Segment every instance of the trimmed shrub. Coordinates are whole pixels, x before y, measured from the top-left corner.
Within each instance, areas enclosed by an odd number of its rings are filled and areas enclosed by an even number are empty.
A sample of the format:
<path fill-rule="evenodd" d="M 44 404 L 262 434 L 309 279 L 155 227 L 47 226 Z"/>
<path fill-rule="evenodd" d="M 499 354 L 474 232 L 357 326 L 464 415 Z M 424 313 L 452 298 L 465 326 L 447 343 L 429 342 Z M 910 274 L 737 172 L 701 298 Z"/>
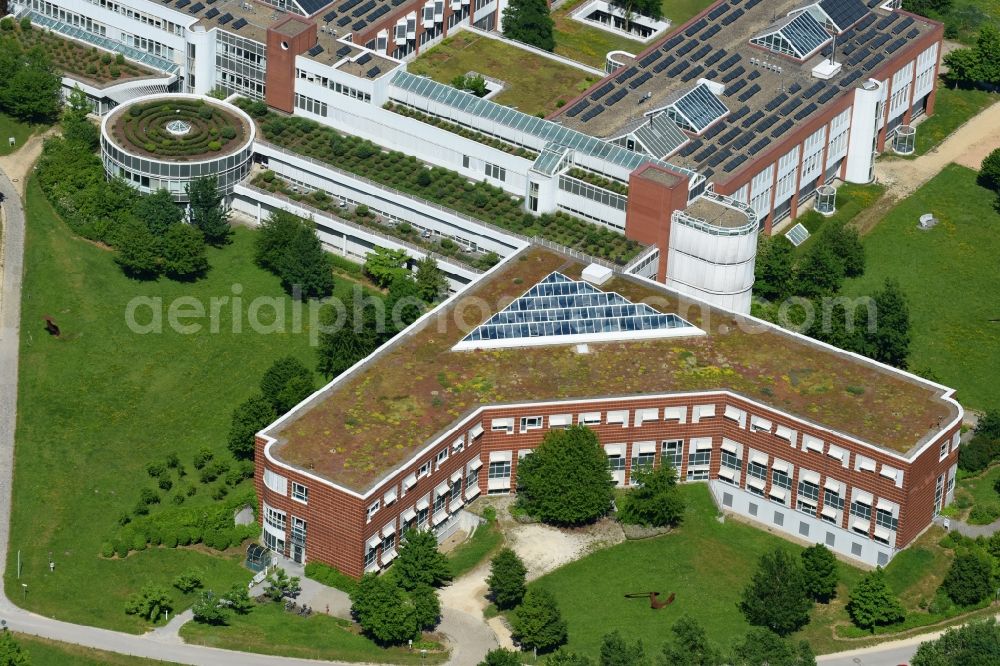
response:
<path fill-rule="evenodd" d="M 219 151 L 222 147 L 221 143 L 217 140 L 212 140 L 207 145 L 208 149 L 214 151 Z"/>
<path fill-rule="evenodd" d="M 124 559 L 128 554 L 130 549 L 129 544 L 122 540 L 115 544 L 115 551 L 118 557 Z"/>
<path fill-rule="evenodd" d="M 108 559 L 112 558 L 115 554 L 115 547 L 113 543 L 109 542 L 103 542 L 101 549 L 101 557 Z"/>
<path fill-rule="evenodd" d="M 172 488 L 173 484 L 172 480 L 168 476 L 164 476 L 159 479 L 158 485 L 161 490 L 168 491 Z"/>

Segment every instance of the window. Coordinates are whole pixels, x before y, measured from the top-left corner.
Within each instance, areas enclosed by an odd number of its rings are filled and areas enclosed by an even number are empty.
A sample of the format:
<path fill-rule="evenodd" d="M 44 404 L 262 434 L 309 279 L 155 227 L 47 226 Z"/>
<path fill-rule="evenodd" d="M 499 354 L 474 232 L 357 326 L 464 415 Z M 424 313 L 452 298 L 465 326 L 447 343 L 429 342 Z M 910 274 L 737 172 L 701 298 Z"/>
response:
<path fill-rule="evenodd" d="M 898 529 L 898 519 L 894 518 L 891 512 L 880 508 L 876 508 L 876 524 L 878 525 L 894 531 Z"/>
<path fill-rule="evenodd" d="M 809 535 L 810 526 L 806 523 L 800 521 L 799 526 L 799 533 L 800 535 L 808 537 Z"/>
<path fill-rule="evenodd" d="M 391 552 L 395 549 L 395 544 L 396 534 L 393 532 L 384 537 L 381 543 L 383 555 L 383 557 L 387 554 Z"/>
<path fill-rule="evenodd" d="M 507 460 L 505 461 L 492 461 L 489 463 L 488 474 L 488 479 L 492 479 L 509 478 L 511 475 L 511 461 Z"/>
<path fill-rule="evenodd" d="M 543 418 L 542 416 L 533 416 L 529 417 L 522 417 L 520 421 L 520 432 L 525 432 L 542 428 Z"/>
<path fill-rule="evenodd" d="M 419 469 L 417 474 L 417 478 L 421 478 L 428 475 L 430 472 L 431 461 L 427 461 L 421 465 Z"/>
<path fill-rule="evenodd" d="M 654 464 L 655 456 L 655 452 L 641 452 L 632 458 L 632 467 L 633 473 L 639 469 L 651 470 Z"/>
<path fill-rule="evenodd" d="M 690 481 L 707 480 L 709 473 L 708 469 L 701 469 L 695 470 L 689 469 L 687 473 L 687 480 Z"/>
<path fill-rule="evenodd" d="M 753 461 L 748 463 L 747 473 L 749 477 L 753 477 L 762 480 L 766 481 L 768 469 L 766 465 Z"/>
<path fill-rule="evenodd" d="M 266 531 L 264 531 L 264 545 L 269 549 L 283 554 L 285 549 L 285 540 Z"/>
<path fill-rule="evenodd" d="M 291 539 L 292 543 L 304 546 L 306 541 L 307 524 L 305 520 L 292 516 L 292 522 Z"/>
<path fill-rule="evenodd" d="M 478 487 L 479 483 L 479 468 L 474 469 L 468 469 L 465 480 L 466 488 Z"/>
<path fill-rule="evenodd" d="M 321 102 L 310 97 L 296 93 L 294 101 L 295 107 L 320 116 L 326 117 L 328 114 L 328 106 L 325 102 Z"/>
<path fill-rule="evenodd" d="M 381 509 L 380 501 L 376 501 L 370 505 L 367 510 L 367 521 L 370 522 L 375 514 Z"/>
<path fill-rule="evenodd" d="M 742 470 L 742 460 L 735 454 L 725 450 L 722 450 L 721 455 L 721 464 L 735 470 Z"/>
<path fill-rule="evenodd" d="M 437 514 L 445 510 L 446 504 L 448 498 L 448 494 L 442 494 L 437 496 L 436 497 L 434 503 L 434 513 Z"/>
<path fill-rule="evenodd" d="M 621 455 L 615 454 L 613 455 L 608 455 L 608 465 L 611 472 L 625 471 L 625 458 Z"/>
<path fill-rule="evenodd" d="M 871 506 L 857 500 L 852 502 L 850 510 L 851 515 L 861 518 L 867 521 L 870 521 L 872 513 Z"/>
<path fill-rule="evenodd" d="M 791 480 L 787 472 L 782 470 L 774 469 L 772 472 L 772 486 L 783 488 L 787 490 L 791 490 Z"/>
<path fill-rule="evenodd" d="M 435 462 L 435 467 L 439 468 L 442 463 L 448 458 L 449 453 L 448 448 L 444 448 L 436 455 Z"/>
<path fill-rule="evenodd" d="M 461 497 L 462 486 L 462 482 L 461 477 L 460 479 L 452 483 L 450 490 L 450 498 L 452 502 L 456 502 L 460 501 Z"/>
<path fill-rule="evenodd" d="M 296 482 L 292 482 L 292 498 L 303 503 L 308 503 L 308 488 L 305 486 Z"/>
<path fill-rule="evenodd" d="M 266 487 L 273 492 L 283 495 L 287 495 L 287 479 L 284 477 L 275 473 L 269 469 L 265 468 L 263 475 L 263 480 Z"/>
<path fill-rule="evenodd" d="M 286 526 L 286 514 L 265 504 L 265 520 L 266 524 L 274 528 L 283 532 Z"/>
<path fill-rule="evenodd" d="M 428 514 L 429 510 L 426 506 L 423 508 L 417 510 L 417 514 L 415 520 L 417 526 L 422 526 L 426 525 L 428 518 Z"/>
<path fill-rule="evenodd" d="M 784 514 L 783 514 L 775 510 L 773 518 L 773 523 L 779 526 L 783 526 L 784 518 Z"/>
<path fill-rule="evenodd" d="M 723 505 L 728 507 L 732 507 L 733 503 L 733 496 L 729 493 L 723 493 Z"/>
<path fill-rule="evenodd" d="M 579 423 L 586 425 L 596 425 L 601 423 L 601 412 L 593 412 L 591 413 L 586 413 L 580 414 L 579 419 Z"/>
<path fill-rule="evenodd" d="M 505 183 L 506 177 L 506 170 L 502 167 L 487 162 L 485 165 L 486 176 L 500 181 Z"/>
<path fill-rule="evenodd" d="M 755 502 L 750 502 L 748 507 L 749 511 L 750 516 L 757 516 L 758 514 L 758 506 Z"/>
<path fill-rule="evenodd" d="M 470 157 L 467 155 L 463 155 L 462 166 L 467 169 L 470 167 Z"/>
<path fill-rule="evenodd" d="M 679 471 L 682 465 L 683 457 L 683 440 L 669 440 L 662 443 L 661 464 L 669 464 Z"/>
<path fill-rule="evenodd" d="M 501 419 L 493 419 L 491 425 L 491 431 L 496 432 L 505 432 L 510 435 L 514 430 L 514 423 L 513 418 L 503 418 Z"/>
<path fill-rule="evenodd" d="M 377 554 L 377 547 L 369 547 L 365 552 L 364 560 L 365 564 L 365 568 L 367 569 L 375 565 Z"/>
<path fill-rule="evenodd" d="M 818 501 L 819 493 L 819 486 L 809 481 L 803 480 L 799 482 L 798 489 L 798 493 L 799 497 L 806 497 L 814 502 Z"/>
<path fill-rule="evenodd" d="M 942 442 L 940 446 L 939 461 L 943 460 L 947 457 L 948 453 L 948 442 Z"/>
<path fill-rule="evenodd" d="M 824 492 L 824 505 L 838 510 L 843 510 L 845 502 L 843 498 L 827 488 Z"/>

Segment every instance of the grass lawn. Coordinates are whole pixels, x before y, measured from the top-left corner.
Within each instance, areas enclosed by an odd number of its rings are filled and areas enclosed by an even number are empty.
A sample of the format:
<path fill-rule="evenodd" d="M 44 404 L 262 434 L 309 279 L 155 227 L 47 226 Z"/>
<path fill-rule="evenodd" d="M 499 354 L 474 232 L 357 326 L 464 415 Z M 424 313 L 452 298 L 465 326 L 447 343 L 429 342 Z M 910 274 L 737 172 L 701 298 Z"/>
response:
<path fill-rule="evenodd" d="M 16 634 L 15 639 L 30 656 L 32 666 L 167 666 L 168 662 L 131 656 L 84 647 L 23 634 Z"/>
<path fill-rule="evenodd" d="M 572 18 L 570 14 L 587 0 L 571 0 L 552 12 L 555 28 L 556 53 L 603 70 L 607 53 L 614 50 L 621 50 L 637 54 L 655 41 L 642 42 L 624 37 L 583 23 Z M 672 21 L 672 28 L 683 23 L 710 5 L 712 0 L 662 0 L 662 9 L 664 17 Z"/>
<path fill-rule="evenodd" d="M 21 147 L 36 130 L 37 132 L 38 127 L 22 122 L 0 112 L 0 156 L 7 155 Z M 15 145 L 11 146 L 9 143 L 9 137 L 15 137 Z"/>
<path fill-rule="evenodd" d="M 478 527 L 468 540 L 454 548 L 447 556 L 450 563 L 453 576 L 457 578 L 475 568 L 485 559 L 493 555 L 503 542 L 503 536 L 498 529 L 494 519 Z"/>
<path fill-rule="evenodd" d="M 1000 101 L 1000 95 L 980 90 L 970 89 L 954 89 L 947 86 L 943 81 L 939 81 L 937 96 L 934 113 L 917 126 L 914 155 L 907 157 L 915 157 L 926 153 L 937 146 L 958 128 L 987 107 Z"/>
<path fill-rule="evenodd" d="M 843 183 L 837 190 L 836 212 L 827 218 L 811 208 L 797 218 L 796 222 L 804 225 L 810 233 L 810 237 L 795 249 L 796 255 L 803 255 L 822 231 L 824 227 L 847 222 L 854 218 L 863 210 L 869 207 L 882 196 L 885 190 L 884 186 L 876 184 L 864 185 Z"/>
<path fill-rule="evenodd" d="M 134 632 L 144 631 L 147 623 L 123 612 L 125 598 L 149 581 L 170 588 L 178 610 L 191 602 L 169 585 L 176 575 L 193 567 L 203 569 L 206 587 L 224 589 L 251 576 L 240 564 L 243 554 L 238 546 L 222 556 L 202 548 L 152 548 L 121 560 L 100 558 L 101 544 L 118 532 L 117 517 L 134 507 L 141 487 L 155 487 L 143 469 L 147 463 L 177 452 L 193 478 L 192 455 L 205 446 L 219 458 L 228 457 L 226 442 L 232 409 L 256 390 L 261 375 L 276 358 L 292 353 L 311 367 L 316 361 L 305 334 L 259 334 L 251 332 L 244 313 L 244 333 L 233 333 L 229 307 L 221 308 L 220 332 L 182 335 L 172 330 L 164 313 L 164 333 L 135 334 L 126 326 L 126 306 L 133 297 L 162 298 L 164 311 L 176 297 L 189 296 L 205 303 L 212 297 L 232 296 L 234 285 L 242 286 L 243 312 L 255 296 L 282 297 L 278 278 L 255 267 L 253 260 L 253 231 L 237 228 L 232 246 L 207 251 L 211 269 L 206 279 L 192 283 L 135 281 L 125 278 L 107 250 L 77 237 L 55 215 L 35 181 L 27 189 L 27 227 L 13 508 L 6 585 L 16 591 L 22 582 L 29 586 L 25 608 L 63 620 Z M 64 333 L 60 340 L 46 335 L 41 322 L 45 313 L 54 317 Z M 184 506 L 210 505 L 209 490 L 203 486 Z M 21 551 L 22 579 L 16 580 L 16 552 Z M 150 308 L 142 308 L 136 318 L 147 322 Z M 48 573 L 49 552 L 57 565 L 54 573 Z"/>
<path fill-rule="evenodd" d="M 842 292 L 846 296 L 871 295 L 887 277 L 898 279 L 909 298 L 912 333 L 910 368 L 922 371 L 927 368 L 946 385 L 957 388 L 957 397 L 964 405 L 978 409 L 1000 406 L 994 379 L 1000 375 L 1000 315 L 995 298 L 987 297 L 1000 289 L 1000 273 L 996 269 L 996 258 L 1000 252 L 1000 214 L 993 207 L 995 195 L 976 184 L 976 172 L 961 166 L 951 165 L 897 206 L 863 240 L 868 255 L 866 275 L 846 281 Z M 918 215 L 932 211 L 941 221 L 932 231 L 917 230 Z"/>
<path fill-rule="evenodd" d="M 737 607 L 742 590 L 752 575 L 761 554 L 778 547 L 797 554 L 803 548 L 756 527 L 728 518 L 724 524 L 716 520 L 717 511 L 706 484 L 681 485 L 687 504 L 684 522 L 676 532 L 657 538 L 628 542 L 597 552 L 546 575 L 532 584 L 549 589 L 556 597 L 569 629 L 569 648 L 596 657 L 604 635 L 617 628 L 627 640 L 643 639 L 649 653 L 657 653 L 676 619 L 687 613 L 706 627 L 709 638 L 726 651 L 750 628 Z M 885 569 L 889 583 L 911 615 L 910 624 L 916 626 L 938 619 L 918 609 L 921 600 L 930 600 L 947 569 L 950 553 L 937 545 L 944 531 L 934 527 L 909 548 L 895 557 Z M 857 641 L 847 642 L 833 638 L 835 626 L 851 624 L 845 609 L 849 591 L 859 579 L 863 571 L 841 562 L 838 595 L 829 605 L 816 604 L 810 624 L 791 638 L 808 640 L 817 653 L 828 653 L 862 646 Z M 675 604 L 659 612 L 650 611 L 646 599 L 625 599 L 624 594 L 651 590 L 677 594 Z"/>
<path fill-rule="evenodd" d="M 505 81 L 507 87 L 492 100 L 515 108 L 525 113 L 547 115 L 557 109 L 559 101 L 567 102 L 585 90 L 599 78 L 581 70 L 535 54 L 512 45 L 465 31 L 460 31 L 424 53 L 407 66 L 408 71 L 418 75 L 425 75 L 439 82 L 449 84 L 456 75 L 463 75 L 471 71 Z"/>
<path fill-rule="evenodd" d="M 229 626 L 211 626 L 190 622 L 182 627 L 180 634 L 186 642 L 221 648 L 310 659 L 332 659 L 376 663 L 409 664 L 438 664 L 445 660 L 444 654 L 429 654 L 423 660 L 418 652 L 412 652 L 404 647 L 384 649 L 353 631 L 351 622 L 316 612 L 307 618 L 286 612 L 280 604 L 268 603 L 256 606 L 248 615 L 231 617 Z"/>

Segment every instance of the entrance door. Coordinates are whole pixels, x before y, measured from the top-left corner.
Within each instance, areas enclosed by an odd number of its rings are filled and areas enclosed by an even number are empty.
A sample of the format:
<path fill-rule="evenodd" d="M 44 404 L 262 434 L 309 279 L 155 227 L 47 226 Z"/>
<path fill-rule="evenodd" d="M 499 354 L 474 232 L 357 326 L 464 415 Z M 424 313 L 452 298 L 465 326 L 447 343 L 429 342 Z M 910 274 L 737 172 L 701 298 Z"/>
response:
<path fill-rule="evenodd" d="M 302 564 L 304 559 L 304 547 L 301 545 L 293 543 L 292 548 L 292 561 L 298 564 Z"/>

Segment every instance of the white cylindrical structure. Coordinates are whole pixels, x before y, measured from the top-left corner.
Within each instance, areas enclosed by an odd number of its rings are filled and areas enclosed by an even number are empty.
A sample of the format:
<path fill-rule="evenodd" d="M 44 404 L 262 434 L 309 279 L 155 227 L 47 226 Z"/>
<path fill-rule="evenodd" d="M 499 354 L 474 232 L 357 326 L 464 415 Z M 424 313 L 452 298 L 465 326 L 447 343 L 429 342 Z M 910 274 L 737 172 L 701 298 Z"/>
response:
<path fill-rule="evenodd" d="M 194 25 L 187 32 L 187 36 L 189 52 L 193 47 L 193 59 L 188 57 L 188 66 L 193 64 L 193 68 L 185 67 L 188 78 L 186 84 L 189 91 L 196 94 L 208 94 L 216 87 L 216 65 L 215 32 L 207 32 L 203 26 Z"/>
<path fill-rule="evenodd" d="M 605 71 L 610 74 L 617 69 L 631 64 L 635 58 L 634 54 L 621 50 L 607 52 L 605 63 Z"/>
<path fill-rule="evenodd" d="M 724 218 L 728 222 L 720 223 L 721 216 L 714 221 L 683 211 L 675 211 L 672 216 L 667 263 L 666 286 L 724 308 L 738 312 L 749 313 L 751 300 L 759 227 L 755 213 L 744 205 L 713 195 L 713 203 L 728 207 L 731 213 Z"/>
<path fill-rule="evenodd" d="M 235 185 L 248 175 L 252 162 L 255 126 L 249 115 L 233 105 L 199 95 L 165 93 L 138 98 L 116 108 L 104 117 L 101 127 L 101 156 L 108 176 L 122 178 L 139 191 L 149 193 L 162 189 L 167 189 L 178 203 L 188 202 L 187 186 L 199 178 L 213 176 L 217 178 L 218 191 L 228 199 Z"/>
<path fill-rule="evenodd" d="M 874 181 L 874 165 L 880 121 L 879 115 L 880 103 L 884 101 L 884 86 L 878 81 L 870 79 L 855 90 L 850 129 L 848 153 L 846 158 L 845 181 L 853 183 L 865 184 Z"/>
<path fill-rule="evenodd" d="M 829 185 L 823 185 L 817 189 L 816 201 L 814 207 L 816 211 L 825 216 L 831 216 L 836 210 L 836 189 Z"/>
<path fill-rule="evenodd" d="M 898 154 L 905 155 L 909 155 L 913 153 L 915 149 L 915 140 L 916 128 L 909 125 L 900 125 L 897 129 L 893 138 L 893 150 Z"/>

